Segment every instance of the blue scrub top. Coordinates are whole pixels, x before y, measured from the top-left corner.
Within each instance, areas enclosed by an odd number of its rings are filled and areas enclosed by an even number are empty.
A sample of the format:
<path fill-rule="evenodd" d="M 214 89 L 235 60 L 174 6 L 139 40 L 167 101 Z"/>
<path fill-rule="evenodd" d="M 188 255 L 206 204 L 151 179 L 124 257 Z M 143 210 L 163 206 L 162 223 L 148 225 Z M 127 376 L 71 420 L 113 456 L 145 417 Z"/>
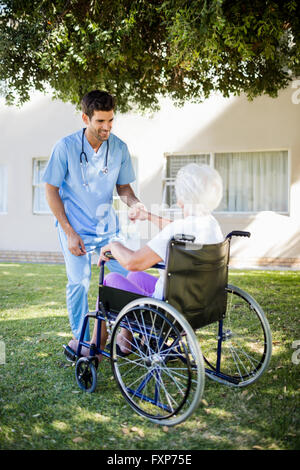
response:
<path fill-rule="evenodd" d="M 91 243 L 114 237 L 119 231 L 119 224 L 118 219 L 112 207 L 114 189 L 116 184 L 122 185 L 131 183 L 135 180 L 135 176 L 129 152 L 126 144 L 114 134 L 110 134 L 109 141 L 109 148 L 107 165 L 109 173 L 105 174 L 101 171 L 105 165 L 105 156 L 108 142 L 104 142 L 96 153 L 84 135 L 84 150 L 88 159 L 88 165 L 83 157 L 83 171 L 80 165 L 80 155 L 82 148 L 82 130 L 79 131 L 61 139 L 54 147 L 49 161 L 43 176 L 43 181 L 60 188 L 59 193 L 63 203 L 66 215 L 72 227 L 81 237 L 85 243 Z M 84 186 L 82 171 L 84 172 L 84 178 L 88 186 Z"/>

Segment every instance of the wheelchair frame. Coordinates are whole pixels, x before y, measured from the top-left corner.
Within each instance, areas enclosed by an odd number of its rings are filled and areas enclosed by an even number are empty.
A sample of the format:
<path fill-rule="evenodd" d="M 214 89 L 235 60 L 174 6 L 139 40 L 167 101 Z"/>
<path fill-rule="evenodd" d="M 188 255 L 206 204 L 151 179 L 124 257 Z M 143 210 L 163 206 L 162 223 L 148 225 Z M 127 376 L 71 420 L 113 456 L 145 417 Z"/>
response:
<path fill-rule="evenodd" d="M 270 327 L 262 309 L 250 295 L 233 285 L 227 285 L 225 294 L 231 298 L 226 300 L 226 315 L 217 321 L 212 322 L 194 331 L 187 319 L 171 305 L 163 300 L 159 300 L 103 286 L 104 272 L 104 262 L 100 263 L 98 309 L 94 312 L 88 312 L 84 319 L 77 351 L 71 350 L 68 346 L 64 346 L 66 357 L 76 363 L 75 375 L 78 386 L 85 391 L 91 393 L 96 390 L 98 361 L 96 356 L 101 354 L 110 359 L 114 376 L 125 399 L 137 413 L 158 424 L 170 426 L 181 423 L 191 415 L 199 405 L 203 393 L 205 376 L 220 383 L 236 387 L 242 387 L 252 384 L 261 377 L 269 363 L 272 351 L 272 341 Z M 117 350 L 117 333 L 124 327 L 131 333 L 131 353 L 126 356 L 119 354 Z M 83 338 L 90 318 L 97 320 L 97 344 L 86 343 Z M 100 349 L 101 328 L 102 321 L 106 322 L 108 332 L 111 336 L 110 352 Z M 250 232 L 234 231 L 226 236 L 229 242 L 233 236 L 250 236 Z M 82 347 L 89 348 L 89 356 L 84 358 L 81 354 Z M 166 265 L 158 263 L 154 268 L 166 269 Z M 113 302 L 105 305 L 105 295 Z M 189 236 L 184 241 L 192 242 Z M 242 339 L 247 334 L 247 341 Z"/>

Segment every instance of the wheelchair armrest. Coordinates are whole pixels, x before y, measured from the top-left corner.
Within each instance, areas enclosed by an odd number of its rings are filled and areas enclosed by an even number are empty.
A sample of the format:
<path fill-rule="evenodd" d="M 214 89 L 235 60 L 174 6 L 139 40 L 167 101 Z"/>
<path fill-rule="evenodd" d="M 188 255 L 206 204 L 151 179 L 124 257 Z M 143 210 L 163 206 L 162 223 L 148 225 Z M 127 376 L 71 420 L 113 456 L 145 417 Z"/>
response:
<path fill-rule="evenodd" d="M 161 263 L 158 263 L 150 267 L 152 268 L 161 269 L 165 269 L 165 265 Z M 105 256 L 110 259 L 113 260 L 115 259 L 112 255 L 110 251 L 108 251 L 104 253 Z"/>
<path fill-rule="evenodd" d="M 251 233 L 246 231 L 233 231 L 229 233 L 226 237 L 226 239 L 231 238 L 233 236 L 249 237 L 248 238 L 251 236 Z"/>
<path fill-rule="evenodd" d="M 158 263 L 150 267 L 149 269 L 155 268 L 158 269 L 165 269 L 166 267 L 165 265 L 161 263 Z"/>

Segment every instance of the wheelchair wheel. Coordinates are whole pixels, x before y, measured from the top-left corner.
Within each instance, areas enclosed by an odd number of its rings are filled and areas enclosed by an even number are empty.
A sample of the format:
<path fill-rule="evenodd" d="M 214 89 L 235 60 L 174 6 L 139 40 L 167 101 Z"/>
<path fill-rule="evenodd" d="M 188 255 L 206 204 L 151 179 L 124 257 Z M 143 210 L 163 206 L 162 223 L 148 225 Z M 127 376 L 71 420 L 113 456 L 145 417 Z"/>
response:
<path fill-rule="evenodd" d="M 93 393 L 95 391 L 97 384 L 97 374 L 96 367 L 91 359 L 87 357 L 82 357 L 77 361 L 75 369 L 75 375 L 78 386 L 83 390 L 89 393 Z"/>
<path fill-rule="evenodd" d="M 202 396 L 205 376 L 203 359 L 200 348 L 193 331 L 189 324 L 180 313 L 163 301 L 147 298 L 142 298 L 133 301 L 123 308 L 116 319 L 111 340 L 111 358 L 113 373 L 123 395 L 132 408 L 139 414 L 158 424 L 170 426 L 175 425 L 185 420 L 197 407 Z M 124 327 L 132 338 L 128 342 L 128 349 L 132 352 L 125 357 L 118 354 L 117 341 L 117 336 Z"/>
<path fill-rule="evenodd" d="M 268 365 L 271 357 L 272 349 L 272 340 L 270 328 L 268 322 L 262 309 L 250 295 L 237 287 L 229 284 L 226 289 L 227 291 L 227 304 L 226 317 L 222 322 L 214 323 L 202 328 L 197 332 L 197 336 L 201 344 L 205 363 L 207 364 L 206 375 L 216 381 L 237 387 L 243 387 L 253 383 L 261 377 Z"/>

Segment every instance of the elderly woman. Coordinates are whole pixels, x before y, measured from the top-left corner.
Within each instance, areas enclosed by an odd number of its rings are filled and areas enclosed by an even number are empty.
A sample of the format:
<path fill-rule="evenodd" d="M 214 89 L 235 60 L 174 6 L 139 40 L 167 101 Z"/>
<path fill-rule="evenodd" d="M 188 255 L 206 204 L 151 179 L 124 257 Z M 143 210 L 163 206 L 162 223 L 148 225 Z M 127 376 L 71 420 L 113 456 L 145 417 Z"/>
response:
<path fill-rule="evenodd" d="M 181 168 L 176 177 L 175 186 L 177 205 L 182 209 L 183 217 L 172 222 L 140 209 L 137 217 L 141 220 L 149 220 L 160 227 L 161 231 L 141 249 L 134 251 L 117 242 L 112 242 L 102 248 L 99 259 L 98 266 L 102 260 L 109 261 L 104 252 L 110 251 L 115 259 L 130 272 L 126 277 L 116 273 L 109 273 L 104 280 L 105 285 L 129 291 L 146 296 L 162 299 L 163 293 L 164 276 L 162 275 L 158 278 L 143 271 L 160 262 L 165 262 L 168 242 L 173 235 L 180 233 L 195 236 L 195 242 L 202 244 L 212 244 L 222 242 L 224 238 L 218 223 L 211 213 L 220 203 L 222 196 L 222 181 L 218 172 L 209 166 L 191 163 Z M 130 342 L 131 336 L 128 330 L 123 330 L 117 339 L 118 351 L 122 356 L 130 353 Z"/>

